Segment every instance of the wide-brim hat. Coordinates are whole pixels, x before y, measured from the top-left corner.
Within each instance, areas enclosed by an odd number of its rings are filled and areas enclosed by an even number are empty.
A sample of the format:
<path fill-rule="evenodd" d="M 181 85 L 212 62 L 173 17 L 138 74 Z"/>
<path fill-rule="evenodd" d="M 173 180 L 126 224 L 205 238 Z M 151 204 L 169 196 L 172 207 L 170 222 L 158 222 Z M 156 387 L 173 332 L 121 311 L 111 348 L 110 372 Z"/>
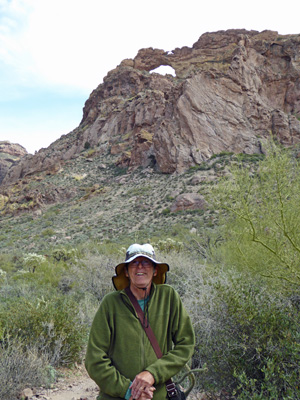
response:
<path fill-rule="evenodd" d="M 126 255 L 125 262 L 118 264 L 115 268 L 115 274 L 112 278 L 113 284 L 116 290 L 121 290 L 129 286 L 129 278 L 125 274 L 125 266 L 138 257 L 144 257 L 150 260 L 155 264 L 157 273 L 156 276 L 153 276 L 153 282 L 156 284 L 164 284 L 166 281 L 166 275 L 169 270 L 169 266 L 167 263 L 163 263 L 156 260 L 155 253 L 153 247 L 149 244 L 133 244 L 126 250 Z"/>

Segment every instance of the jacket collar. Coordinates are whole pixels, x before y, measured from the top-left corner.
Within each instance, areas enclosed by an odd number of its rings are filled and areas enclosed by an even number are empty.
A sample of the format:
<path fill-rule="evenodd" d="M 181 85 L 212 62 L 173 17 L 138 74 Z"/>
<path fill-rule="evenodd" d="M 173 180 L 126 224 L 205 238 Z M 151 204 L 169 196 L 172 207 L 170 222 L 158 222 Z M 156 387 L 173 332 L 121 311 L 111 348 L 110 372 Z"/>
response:
<path fill-rule="evenodd" d="M 125 304 L 132 309 L 135 314 L 136 314 L 135 310 L 126 292 L 125 293 L 125 289 L 122 289 L 120 292 L 121 297 Z M 156 290 L 156 284 L 152 282 L 151 289 L 150 288 L 149 302 L 150 302 Z"/>

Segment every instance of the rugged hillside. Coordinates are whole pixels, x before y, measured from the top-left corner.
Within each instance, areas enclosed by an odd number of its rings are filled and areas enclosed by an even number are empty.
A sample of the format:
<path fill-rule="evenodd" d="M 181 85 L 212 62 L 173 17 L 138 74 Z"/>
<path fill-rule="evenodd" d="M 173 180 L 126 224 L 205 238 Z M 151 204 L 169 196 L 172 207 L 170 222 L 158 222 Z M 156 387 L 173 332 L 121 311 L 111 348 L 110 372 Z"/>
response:
<path fill-rule="evenodd" d="M 181 172 L 208 159 L 214 154 L 226 151 L 251 154 L 260 152 L 265 138 L 272 134 L 282 143 L 289 145 L 300 141 L 300 35 L 280 35 L 276 32 L 264 31 L 229 30 L 203 34 L 192 48 L 185 47 L 168 52 L 150 48 L 140 50 L 135 58 L 123 60 L 117 68 L 109 72 L 102 83 L 91 94 L 85 105 L 81 123 L 73 132 L 62 137 L 46 149 L 42 149 L 35 156 L 27 156 L 16 166 L 10 169 L 2 184 L 7 184 L 40 171 L 58 170 L 65 161 L 76 157 L 85 149 L 92 148 L 100 157 L 113 156 L 115 164 L 132 168 L 150 166 L 163 173 Z M 169 75 L 165 76 L 149 72 L 161 65 L 170 65 L 176 72 L 176 77 Z"/>
<path fill-rule="evenodd" d="M 0 185 L 4 177 L 11 166 L 15 165 L 19 160 L 27 154 L 28 154 L 25 148 L 18 144 L 13 144 L 8 141 L 0 141 Z"/>
<path fill-rule="evenodd" d="M 181 174 L 161 174 L 151 168 L 137 169 L 129 174 L 128 169 L 116 167 L 112 158 L 103 159 L 97 156 L 93 157 L 87 149 L 77 159 L 66 161 L 63 167 L 55 173 L 40 173 L 23 179 L 9 186 L 3 187 L 0 196 L 0 250 L 11 251 L 20 250 L 30 252 L 35 252 L 62 245 L 85 243 L 90 241 L 123 238 L 134 240 L 143 240 L 157 236 L 171 237 L 191 231 L 196 233 L 205 226 L 212 226 L 216 217 L 207 207 L 205 199 L 213 181 L 226 172 L 226 166 L 231 155 L 220 155 L 199 168 L 193 168 Z"/>
<path fill-rule="evenodd" d="M 205 34 L 190 48 L 176 49 L 170 53 L 155 49 L 141 49 L 134 60 L 126 59 L 105 77 L 104 82 L 94 90 L 85 104 L 81 123 L 75 130 L 34 155 L 25 155 L 7 171 L 0 188 L 1 248 L 35 250 L 63 244 L 131 235 L 134 240 L 144 232 L 145 237 L 168 231 L 176 234 L 184 228 L 197 232 L 215 224 L 215 215 L 206 202 L 211 183 L 227 172 L 226 165 L 233 156 L 229 153 L 241 153 L 247 162 L 259 159 L 264 150 L 264 142 L 271 134 L 280 142 L 286 145 L 298 144 L 300 135 L 300 35 L 282 36 L 270 31 L 260 32 L 234 30 Z M 171 65 L 176 72 L 176 77 L 150 72 L 161 65 Z"/>

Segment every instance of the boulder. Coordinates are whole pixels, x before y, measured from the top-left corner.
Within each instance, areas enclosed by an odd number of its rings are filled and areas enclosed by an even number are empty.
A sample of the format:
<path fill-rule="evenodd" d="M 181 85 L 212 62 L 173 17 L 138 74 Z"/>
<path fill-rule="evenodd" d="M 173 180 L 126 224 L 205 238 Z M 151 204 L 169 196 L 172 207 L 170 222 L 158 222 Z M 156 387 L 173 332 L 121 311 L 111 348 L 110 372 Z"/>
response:
<path fill-rule="evenodd" d="M 187 210 L 202 210 L 206 209 L 206 202 L 203 196 L 199 194 L 195 193 L 183 193 L 185 194 L 181 194 L 176 198 L 171 207 L 171 212 L 175 212 Z"/>

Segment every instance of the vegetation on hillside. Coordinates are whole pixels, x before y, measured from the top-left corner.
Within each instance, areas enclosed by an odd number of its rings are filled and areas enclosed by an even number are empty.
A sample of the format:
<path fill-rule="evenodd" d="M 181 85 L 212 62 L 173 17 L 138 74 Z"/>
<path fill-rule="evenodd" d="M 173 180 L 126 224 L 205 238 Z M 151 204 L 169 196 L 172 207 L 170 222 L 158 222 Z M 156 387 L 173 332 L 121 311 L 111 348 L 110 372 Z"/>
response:
<path fill-rule="evenodd" d="M 220 257 L 229 265 L 251 271 L 260 275 L 277 281 L 280 285 L 296 287 L 300 285 L 300 238 L 299 234 L 300 218 L 299 208 L 300 192 L 300 170 L 299 159 L 295 157 L 294 150 L 281 149 L 271 142 L 267 148 L 268 155 L 263 162 L 260 162 L 256 170 L 251 170 L 251 165 L 246 165 L 239 159 L 231 168 L 232 177 L 221 180 L 215 189 L 213 195 L 214 207 L 224 211 L 221 223 L 224 227 L 223 233 L 225 246 L 220 246 Z"/>
<path fill-rule="evenodd" d="M 281 149 L 271 143 L 266 157 L 250 163 L 247 157 L 239 158 L 230 154 L 223 155 L 209 164 L 215 168 L 226 168 L 228 173 L 216 183 L 210 184 L 203 190 L 211 194 L 210 205 L 215 208 L 204 215 L 189 213 L 186 221 L 182 218 L 179 224 L 170 224 L 169 230 L 155 229 L 155 216 L 148 232 L 146 224 L 132 236 L 114 234 L 107 238 L 83 238 L 76 243 L 46 246 L 50 238 L 45 235 L 45 244 L 39 251 L 26 251 L 26 246 L 16 251 L 3 247 L 0 256 L 0 396 L 2 400 L 13 400 L 25 386 L 54 384 L 60 366 L 70 366 L 83 360 L 90 325 L 95 312 L 104 295 L 113 289 L 111 281 L 115 265 L 123 259 L 126 248 L 133 241 L 153 243 L 160 259 L 170 263 L 168 282 L 178 290 L 192 318 L 196 335 L 196 350 L 190 365 L 194 367 L 207 367 L 207 372 L 198 375 L 195 390 L 209 392 L 212 397 L 217 394 L 241 400 L 299 399 L 300 349 L 299 221 L 300 187 L 299 164 L 294 152 Z M 198 232 L 190 231 L 191 226 L 197 226 Z M 50 224 L 41 229 L 53 229 Z M 71 218 L 70 226 L 78 220 Z M 152 193 L 150 187 L 147 196 Z"/>

